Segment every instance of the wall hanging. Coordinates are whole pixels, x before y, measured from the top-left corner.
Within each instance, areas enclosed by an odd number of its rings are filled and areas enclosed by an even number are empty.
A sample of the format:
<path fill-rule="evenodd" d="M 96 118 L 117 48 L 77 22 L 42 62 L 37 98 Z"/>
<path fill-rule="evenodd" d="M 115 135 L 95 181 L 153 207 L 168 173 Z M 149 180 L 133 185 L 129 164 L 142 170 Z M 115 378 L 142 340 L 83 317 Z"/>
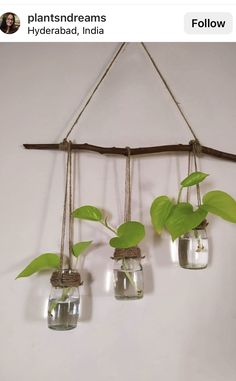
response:
<path fill-rule="evenodd" d="M 144 226 L 140 222 L 131 220 L 130 164 L 130 157 L 137 155 L 147 155 L 165 152 L 187 152 L 189 156 L 189 163 L 188 176 L 180 183 L 180 191 L 176 202 L 166 196 L 159 196 L 153 202 L 151 208 L 151 217 L 154 228 L 159 234 L 164 228 L 170 233 L 172 240 L 176 240 L 180 266 L 189 269 L 206 268 L 208 260 L 208 242 L 205 228 L 207 224 L 206 218 L 208 213 L 212 213 L 230 222 L 236 222 L 236 201 L 226 193 L 218 190 L 209 192 L 201 198 L 199 185 L 208 175 L 197 170 L 197 157 L 204 154 L 219 158 L 236 162 L 236 155 L 201 145 L 189 122 L 145 44 L 140 43 L 148 57 L 158 76 L 160 78 L 193 137 L 189 144 L 181 144 L 134 148 L 108 147 L 96 146 L 86 143 L 80 145 L 67 140 L 95 94 L 123 50 L 127 43 L 122 43 L 95 86 L 61 144 L 24 144 L 25 149 L 54 150 L 66 151 L 67 155 L 67 169 L 60 255 L 51 253 L 43 254 L 35 259 L 19 274 L 17 278 L 26 277 L 44 269 L 55 269 L 50 280 L 53 288 L 49 299 L 48 316 L 48 327 L 58 330 L 64 330 L 76 327 L 79 311 L 79 293 L 78 288 L 81 284 L 80 274 L 75 268 L 73 258 L 77 257 L 90 245 L 91 241 L 81 242 L 73 245 L 73 218 L 95 221 L 112 231 L 115 236 L 110 240 L 110 244 L 115 250 L 113 258 L 115 264 L 114 273 L 114 282 L 115 298 L 120 299 L 140 299 L 143 295 L 143 279 L 141 261 L 141 252 L 138 246 L 145 234 Z M 116 229 L 110 226 L 106 217 L 100 209 L 90 205 L 79 206 L 72 214 L 72 192 L 71 188 L 72 166 L 71 155 L 77 151 L 89 151 L 107 155 L 121 155 L 126 157 L 125 208 L 125 222 Z M 189 192 L 191 187 L 196 187 L 197 206 L 191 205 L 189 201 Z M 186 203 L 181 200 L 183 189 L 187 189 Z M 64 244 L 65 240 L 68 244 L 68 255 L 65 255 Z M 68 238 L 66 241 L 66 221 L 68 221 Z M 194 163 L 194 171 L 191 172 L 191 159 Z"/>
<path fill-rule="evenodd" d="M 202 269 L 207 267 L 208 261 L 208 240 L 206 230 L 207 222 L 206 218 L 209 213 L 219 216 L 228 222 L 236 223 L 236 201 L 228 194 L 219 190 L 211 191 L 205 194 L 201 200 L 200 186 L 199 184 L 207 178 L 208 174 L 199 172 L 197 166 L 196 152 L 199 145 L 195 140 L 190 143 L 193 145 L 192 153 L 194 160 L 195 172 L 190 173 L 191 159 L 191 153 L 189 153 L 188 176 L 181 182 L 178 196 L 176 202 L 167 196 L 163 195 L 156 198 L 152 203 L 150 211 L 152 224 L 159 235 L 164 228 L 168 231 L 171 236 L 173 241 L 177 239 L 174 249 L 177 250 L 177 254 L 180 266 L 187 269 Z M 197 207 L 189 203 L 189 188 L 196 185 Z M 186 202 L 181 201 L 182 190 L 186 188 L 187 192 Z"/>
<path fill-rule="evenodd" d="M 90 205 L 83 206 L 75 210 L 72 214 L 73 217 L 85 220 L 90 220 L 100 222 L 117 236 L 109 241 L 111 247 L 115 248 L 114 256 L 112 258 L 114 261 L 114 268 L 113 272 L 114 278 L 114 291 L 116 299 L 138 299 L 143 297 L 143 271 L 141 263 L 141 249 L 137 246 L 145 236 L 145 228 L 139 221 L 131 221 L 131 195 L 130 172 L 130 148 L 127 146 L 126 170 L 125 181 L 125 196 L 124 219 L 124 223 L 116 229 L 113 228 L 108 224 L 107 217 L 103 215 L 102 211 L 95 207 Z"/>
<path fill-rule="evenodd" d="M 37 272 L 50 269 L 57 270 L 52 273 L 50 281 L 52 287 L 48 302 L 48 327 L 55 330 L 69 330 L 76 327 L 79 316 L 79 307 L 80 301 L 79 286 L 82 284 L 80 274 L 76 269 L 77 265 L 78 257 L 88 248 L 92 241 L 86 241 L 73 244 L 73 228 L 72 205 L 72 161 L 71 142 L 64 141 L 60 148 L 67 151 L 66 178 L 64 201 L 62 223 L 61 240 L 60 255 L 55 253 L 45 253 L 35 258 L 16 278 L 27 277 Z M 76 258 L 76 263 L 73 262 Z M 67 254 L 65 245 L 67 247 Z"/>

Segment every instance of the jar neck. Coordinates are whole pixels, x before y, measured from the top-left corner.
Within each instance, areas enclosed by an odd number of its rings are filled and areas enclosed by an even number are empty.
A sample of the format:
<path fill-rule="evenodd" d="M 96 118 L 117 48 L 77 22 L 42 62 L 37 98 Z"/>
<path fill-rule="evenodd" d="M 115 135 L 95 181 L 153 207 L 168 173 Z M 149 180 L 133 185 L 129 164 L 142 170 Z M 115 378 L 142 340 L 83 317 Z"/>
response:
<path fill-rule="evenodd" d="M 194 228 L 194 229 L 188 232 L 183 235 L 183 238 L 188 238 L 203 239 L 207 239 L 207 234 L 206 229 L 196 228 Z"/>
<path fill-rule="evenodd" d="M 71 298 L 79 297 L 79 287 L 56 287 L 52 286 L 52 287 L 49 299 L 50 298 L 51 300 L 53 298 L 57 299 L 61 301 L 65 301 Z"/>
<path fill-rule="evenodd" d="M 141 260 L 141 258 L 123 258 L 121 259 L 115 259 L 114 263 L 114 267 L 118 269 L 118 268 L 124 271 L 137 271 L 142 269 Z"/>

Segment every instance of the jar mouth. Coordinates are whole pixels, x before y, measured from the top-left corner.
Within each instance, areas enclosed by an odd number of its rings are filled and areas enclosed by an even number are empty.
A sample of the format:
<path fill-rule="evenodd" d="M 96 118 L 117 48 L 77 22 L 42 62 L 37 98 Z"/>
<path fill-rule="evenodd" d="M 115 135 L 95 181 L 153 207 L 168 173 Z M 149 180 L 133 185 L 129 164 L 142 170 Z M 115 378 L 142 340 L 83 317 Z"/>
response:
<path fill-rule="evenodd" d="M 78 287 L 82 284 L 80 274 L 78 271 L 69 269 L 61 269 L 63 270 L 56 271 L 52 273 L 50 281 L 53 287 L 67 288 L 68 287 Z"/>
<path fill-rule="evenodd" d="M 136 259 L 140 259 L 144 258 L 141 255 L 141 251 L 139 247 L 135 246 L 136 247 L 124 248 L 117 248 L 115 249 L 113 257 L 110 257 L 115 260 L 124 259 L 132 259 L 130 258 Z"/>
<path fill-rule="evenodd" d="M 78 271 L 74 269 L 70 269 L 67 268 L 63 269 L 57 271 L 60 272 L 62 274 L 66 273 L 67 274 L 73 274 L 78 273 Z"/>

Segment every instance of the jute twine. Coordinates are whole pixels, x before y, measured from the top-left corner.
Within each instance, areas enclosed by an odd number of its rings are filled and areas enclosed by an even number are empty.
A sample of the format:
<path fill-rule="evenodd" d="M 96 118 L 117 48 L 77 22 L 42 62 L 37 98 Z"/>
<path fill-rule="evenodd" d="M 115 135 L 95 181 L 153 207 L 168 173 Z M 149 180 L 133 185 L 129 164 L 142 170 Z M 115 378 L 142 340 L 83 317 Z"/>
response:
<path fill-rule="evenodd" d="M 130 147 L 126 147 L 127 151 L 126 163 L 125 178 L 125 196 L 124 217 L 124 221 L 127 222 L 131 220 L 131 168 L 130 151 Z M 145 258 L 141 256 L 141 251 L 139 247 L 135 246 L 134 247 L 126 248 L 116 248 L 113 255 L 112 259 L 116 260 L 128 258 L 136 258 L 138 259 Z"/>
<path fill-rule="evenodd" d="M 130 147 L 126 147 L 127 151 L 126 161 L 125 176 L 125 196 L 124 215 L 124 221 L 127 222 L 131 220 L 131 164 L 130 151 Z"/>
<path fill-rule="evenodd" d="M 189 145 L 192 146 L 192 150 L 195 154 L 196 155 L 200 156 L 202 153 L 202 147 L 198 139 L 194 140 L 190 140 Z"/>
<path fill-rule="evenodd" d="M 60 145 L 60 149 L 67 151 L 66 178 L 65 190 L 63 211 L 62 226 L 61 237 L 60 260 L 60 264 L 59 271 L 53 272 L 51 278 L 51 282 L 52 286 L 57 287 L 77 287 L 81 284 L 81 280 L 80 275 L 76 270 L 72 270 L 72 251 L 73 231 L 72 208 L 72 142 L 65 139 Z M 67 220 L 68 216 L 68 235 L 69 257 L 68 269 L 64 269 L 65 250 L 66 236 Z"/>
<path fill-rule="evenodd" d="M 190 175 L 191 171 L 191 156 L 193 156 L 193 160 L 194 166 L 196 172 L 198 171 L 197 160 L 197 156 L 200 156 L 202 152 L 202 147 L 198 140 L 191 140 L 188 144 L 192 147 L 192 151 L 189 151 L 188 160 L 188 176 Z M 196 185 L 197 195 L 197 202 L 199 208 L 201 205 L 201 198 L 200 185 L 198 184 Z M 206 219 L 204 219 L 198 226 L 193 229 L 199 230 L 204 229 L 207 227 L 208 223 Z M 187 202 L 189 202 L 189 193 L 190 189 L 188 186 L 187 191 Z"/>
<path fill-rule="evenodd" d="M 66 269 L 68 270 L 57 271 L 52 273 L 50 281 L 53 287 L 67 288 L 68 287 L 78 287 L 82 284 L 81 279 L 79 272 Z"/>
<path fill-rule="evenodd" d="M 141 256 L 141 251 L 139 247 L 130 247 L 132 248 L 127 248 L 123 249 L 119 248 L 116 248 L 114 252 L 114 256 L 110 258 L 117 260 L 119 259 L 132 258 L 144 258 L 142 257 Z"/>
<path fill-rule="evenodd" d="M 67 139 L 77 124 L 93 98 L 97 92 L 97 91 L 107 76 L 113 66 L 121 54 L 128 43 L 124 42 L 120 44 L 120 45 L 117 51 L 112 59 L 108 64 L 104 72 L 101 77 L 99 77 L 91 93 L 80 111 L 73 124 L 66 135 L 65 139 Z M 180 114 L 185 122 L 193 137 L 198 143 L 198 139 L 184 112 L 181 107 L 179 102 L 175 97 L 171 89 L 159 68 L 152 55 L 146 45 L 141 41 L 141 45 L 148 57 L 158 77 L 158 80 L 162 79 L 161 80 L 178 110 Z"/>
<path fill-rule="evenodd" d="M 195 170 L 196 173 L 198 171 L 197 160 L 197 156 L 200 156 L 202 151 L 202 147 L 198 140 L 191 140 L 189 143 L 192 149 L 192 151 L 189 151 L 188 160 L 188 176 L 189 176 L 191 172 L 192 156 Z M 200 185 L 198 184 L 196 186 L 197 200 L 198 208 L 201 204 L 201 198 Z M 190 189 L 188 186 L 187 191 L 187 202 L 189 202 Z"/>
<path fill-rule="evenodd" d="M 63 151 L 67 151 L 68 153 L 68 151 L 71 147 L 70 148 L 71 144 L 71 141 L 67 141 L 66 139 L 62 139 L 64 140 L 60 143 L 59 144 L 59 150 Z"/>
<path fill-rule="evenodd" d="M 130 151 L 130 147 L 126 147 L 127 151 L 126 163 L 125 178 L 125 196 L 124 217 L 124 221 L 127 222 L 131 220 L 131 168 Z M 142 258 L 141 255 L 141 251 L 139 247 L 135 246 L 134 247 L 126 248 L 116 248 L 114 252 L 114 256 L 110 258 L 116 260 L 128 258 Z"/>

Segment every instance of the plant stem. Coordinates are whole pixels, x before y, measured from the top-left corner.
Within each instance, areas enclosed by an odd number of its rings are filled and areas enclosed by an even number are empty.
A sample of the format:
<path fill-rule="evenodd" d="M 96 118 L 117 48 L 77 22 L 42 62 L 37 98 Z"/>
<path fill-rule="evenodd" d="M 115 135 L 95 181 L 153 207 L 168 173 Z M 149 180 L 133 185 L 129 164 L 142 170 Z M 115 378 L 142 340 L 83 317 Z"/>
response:
<path fill-rule="evenodd" d="M 67 297 L 68 299 L 69 293 L 71 289 L 70 287 L 66 287 L 68 288 L 63 288 L 62 297 L 61 295 L 60 301 L 66 301 Z"/>
<path fill-rule="evenodd" d="M 197 240 L 197 247 L 196 251 L 199 252 L 203 251 L 204 249 L 204 247 L 202 243 L 201 235 L 199 233 L 196 229 L 193 230 L 194 234 L 194 235 Z"/>
<path fill-rule="evenodd" d="M 106 220 L 104 221 L 100 220 L 102 221 L 99 221 L 101 224 L 111 231 L 116 235 L 117 235 L 117 231 L 109 225 L 108 224 Z"/>
<path fill-rule="evenodd" d="M 65 302 L 69 295 L 69 293 L 71 289 L 70 287 L 66 287 L 68 288 L 63 288 L 61 297 L 56 301 L 54 301 L 51 305 L 49 310 L 48 311 L 48 312 L 51 316 L 53 311 L 54 310 L 59 302 Z"/>
<path fill-rule="evenodd" d="M 137 288 L 135 283 L 131 275 L 127 270 L 128 270 L 128 266 L 127 265 L 125 257 L 122 261 L 122 267 L 123 267 L 125 271 L 124 271 L 126 276 L 130 283 L 134 288 L 136 292 L 137 295 L 140 295 L 138 294 L 142 291 Z"/>
<path fill-rule="evenodd" d="M 178 205 L 180 202 L 181 195 L 182 193 L 183 187 L 181 187 L 179 191 L 177 202 Z"/>

